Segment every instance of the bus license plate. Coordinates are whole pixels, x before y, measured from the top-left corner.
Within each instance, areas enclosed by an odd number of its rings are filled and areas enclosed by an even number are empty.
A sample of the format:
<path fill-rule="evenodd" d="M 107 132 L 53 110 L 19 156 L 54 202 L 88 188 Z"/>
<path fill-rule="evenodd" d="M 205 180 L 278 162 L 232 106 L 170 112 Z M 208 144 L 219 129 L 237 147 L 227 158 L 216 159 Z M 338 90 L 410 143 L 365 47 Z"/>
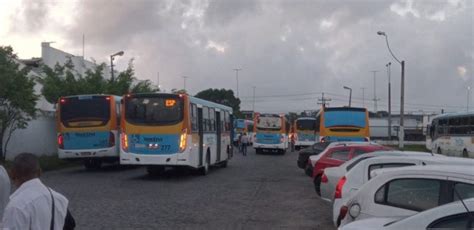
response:
<path fill-rule="evenodd" d="M 90 156 L 93 154 L 90 152 L 81 152 L 81 156 Z"/>

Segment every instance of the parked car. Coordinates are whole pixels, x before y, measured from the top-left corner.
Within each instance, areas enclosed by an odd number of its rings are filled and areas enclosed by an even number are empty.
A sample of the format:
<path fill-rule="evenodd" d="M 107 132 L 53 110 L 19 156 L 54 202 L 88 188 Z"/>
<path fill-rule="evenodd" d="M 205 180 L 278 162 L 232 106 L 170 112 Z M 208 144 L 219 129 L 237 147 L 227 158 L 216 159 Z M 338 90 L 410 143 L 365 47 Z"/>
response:
<path fill-rule="evenodd" d="M 474 171 L 472 166 L 432 165 L 430 166 L 414 166 L 406 167 L 402 170 L 396 168 L 375 170 L 370 174 L 373 178 L 361 187 L 358 192 L 348 199 L 348 201 L 342 206 L 338 215 L 338 223 L 341 227 L 353 221 L 376 217 L 406 217 L 414 215 L 422 211 L 455 201 L 458 199 L 453 191 L 458 191 L 461 198 L 474 198 Z"/>
<path fill-rule="evenodd" d="M 440 156 L 445 157 L 444 155 L 434 154 L 427 152 L 398 151 L 377 151 L 365 154 L 355 157 L 348 161 L 337 167 L 326 168 L 324 171 L 322 176 L 320 190 L 321 188 L 321 198 L 326 201 L 332 203 L 334 198 L 334 194 L 336 186 L 340 179 L 349 171 L 358 164 L 363 161 L 370 158 L 378 156 Z"/>
<path fill-rule="evenodd" d="M 350 143 L 336 143 L 332 144 L 327 148 L 320 154 L 315 156 L 311 156 L 310 159 L 311 163 L 314 167 L 312 175 L 313 181 L 315 188 L 316 193 L 320 196 L 320 191 L 321 177 L 324 169 L 326 168 L 339 166 L 345 162 L 357 156 L 371 152 L 383 150 L 389 150 L 390 148 L 377 144 L 368 142 L 354 142 Z"/>
<path fill-rule="evenodd" d="M 474 166 L 474 159 L 468 159 L 452 157 L 415 156 L 412 155 L 411 157 L 387 156 L 374 157 L 363 161 L 355 166 L 342 177 L 337 184 L 333 198 L 333 222 L 337 227 L 337 221 L 340 210 L 343 205 L 347 200 L 349 198 L 356 193 L 362 185 L 368 182 L 371 178 L 371 172 L 374 170 L 384 168 L 396 168 L 419 165 L 449 165 Z"/>
<path fill-rule="evenodd" d="M 298 157 L 297 164 L 299 168 L 305 169 L 306 166 L 308 161 L 309 157 L 313 155 L 317 155 L 319 154 L 327 148 L 330 144 L 330 142 L 319 142 L 307 148 L 302 149 L 299 151 L 298 152 Z"/>
<path fill-rule="evenodd" d="M 339 229 L 346 230 L 362 230 L 373 229 L 388 230 L 411 229 L 474 229 L 474 220 L 473 216 L 474 208 L 474 199 L 470 198 L 462 201 L 458 201 L 427 210 L 411 216 L 404 218 L 393 217 L 389 218 L 370 218 L 353 222 L 344 226 Z"/>

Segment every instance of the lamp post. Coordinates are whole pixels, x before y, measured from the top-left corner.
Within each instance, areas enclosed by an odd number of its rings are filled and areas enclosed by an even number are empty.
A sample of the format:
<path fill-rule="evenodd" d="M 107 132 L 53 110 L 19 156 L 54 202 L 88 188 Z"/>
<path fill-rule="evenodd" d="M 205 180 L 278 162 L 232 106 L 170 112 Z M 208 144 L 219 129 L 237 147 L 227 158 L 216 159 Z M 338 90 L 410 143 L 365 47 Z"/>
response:
<path fill-rule="evenodd" d="M 238 72 L 242 70 L 241 68 L 234 68 L 236 69 L 232 69 L 236 72 L 236 81 L 237 85 L 236 89 L 237 93 L 236 91 L 237 98 L 239 98 L 239 85 L 238 76 Z"/>
<path fill-rule="evenodd" d="M 111 55 L 110 57 L 111 67 L 111 82 L 114 82 L 114 77 L 113 62 L 115 58 L 113 57 L 118 56 L 122 56 L 124 53 L 124 51 L 120 51 L 116 53 Z"/>
<path fill-rule="evenodd" d="M 393 53 L 391 50 L 390 45 L 389 47 L 388 37 L 386 33 L 382 31 L 378 31 L 376 35 L 384 36 L 387 46 L 388 49 L 393 58 L 401 65 L 401 83 L 400 104 L 400 118 L 399 139 L 399 148 L 403 150 L 404 144 L 404 91 L 405 71 L 405 62 L 404 60 L 400 61 Z"/>
<path fill-rule="evenodd" d="M 470 94 L 471 88 L 469 85 L 467 88 L 467 111 L 469 111 L 469 106 Z"/>
<path fill-rule="evenodd" d="M 349 107 L 351 107 L 351 102 L 352 92 L 352 88 L 345 86 L 343 88 L 350 91 L 349 98 Z"/>
<path fill-rule="evenodd" d="M 388 135 L 390 141 L 391 139 L 391 129 L 392 125 L 391 120 L 391 71 L 390 66 L 391 68 L 391 62 L 390 62 L 386 64 L 387 69 L 388 81 Z"/>
<path fill-rule="evenodd" d="M 182 76 L 183 80 L 183 87 L 185 88 L 183 88 L 186 92 L 186 82 L 189 77 L 187 76 Z"/>

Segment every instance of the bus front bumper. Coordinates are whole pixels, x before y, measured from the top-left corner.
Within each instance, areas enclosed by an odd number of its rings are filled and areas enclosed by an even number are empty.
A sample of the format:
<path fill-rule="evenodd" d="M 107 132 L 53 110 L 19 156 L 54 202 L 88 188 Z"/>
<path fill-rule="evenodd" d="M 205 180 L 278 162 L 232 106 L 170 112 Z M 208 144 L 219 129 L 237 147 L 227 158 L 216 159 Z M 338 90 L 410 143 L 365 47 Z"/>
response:
<path fill-rule="evenodd" d="M 88 149 L 70 150 L 58 149 L 58 157 L 61 159 L 74 159 L 95 158 L 118 158 L 119 156 L 118 152 L 116 147 L 114 145 L 114 147 L 98 149 Z"/>
<path fill-rule="evenodd" d="M 283 150 L 287 148 L 284 143 L 278 144 L 265 144 L 253 143 L 253 148 L 258 149 L 279 149 Z"/>

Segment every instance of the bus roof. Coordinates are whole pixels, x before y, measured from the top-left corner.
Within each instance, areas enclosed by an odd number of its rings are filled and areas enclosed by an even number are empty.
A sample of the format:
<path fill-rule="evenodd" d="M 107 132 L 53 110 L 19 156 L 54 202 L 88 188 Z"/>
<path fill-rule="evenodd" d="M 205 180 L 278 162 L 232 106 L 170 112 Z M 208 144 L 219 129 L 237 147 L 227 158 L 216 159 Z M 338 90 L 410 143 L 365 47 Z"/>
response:
<path fill-rule="evenodd" d="M 295 119 L 297 120 L 316 120 L 316 118 L 312 117 L 301 117 L 299 118 Z"/>
<path fill-rule="evenodd" d="M 70 98 L 84 96 L 111 96 L 121 98 L 121 96 L 119 96 L 111 94 L 82 94 L 80 95 L 74 95 L 64 96 L 61 98 Z"/>
<path fill-rule="evenodd" d="M 457 117 L 466 116 L 474 116 L 474 111 L 470 111 L 466 112 L 459 112 L 451 113 L 441 114 L 433 117 L 432 120 L 433 120 L 441 118 Z"/>
<path fill-rule="evenodd" d="M 326 111 L 357 111 L 366 112 L 367 110 L 366 108 L 354 107 L 324 107 L 323 110 Z"/>

